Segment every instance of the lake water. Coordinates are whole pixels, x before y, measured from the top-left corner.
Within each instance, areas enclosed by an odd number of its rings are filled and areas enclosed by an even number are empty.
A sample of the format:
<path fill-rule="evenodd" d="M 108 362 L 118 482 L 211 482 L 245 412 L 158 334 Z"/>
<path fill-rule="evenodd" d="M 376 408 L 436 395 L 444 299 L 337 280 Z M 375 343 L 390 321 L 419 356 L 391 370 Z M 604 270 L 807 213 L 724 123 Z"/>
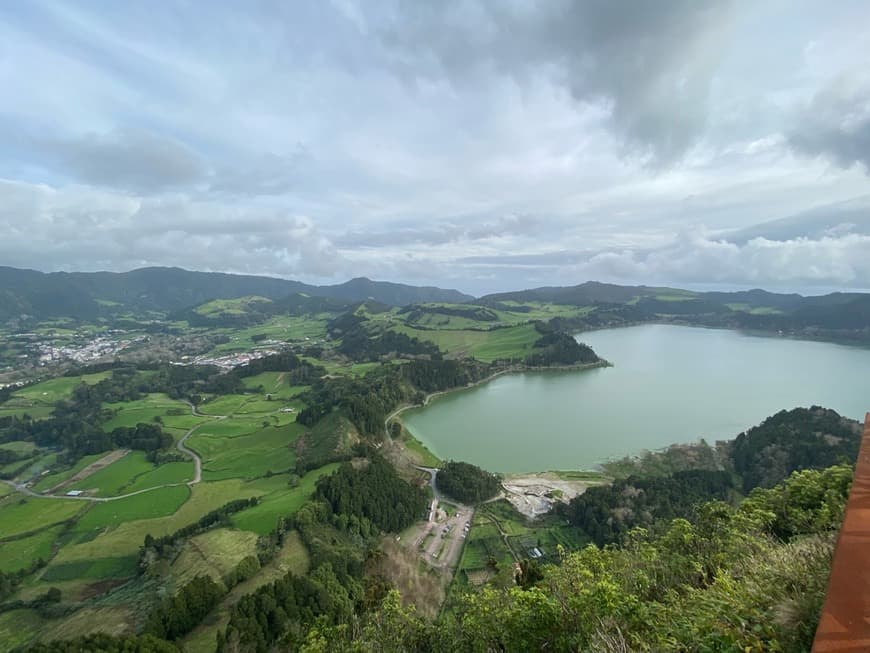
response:
<path fill-rule="evenodd" d="M 599 462 L 677 443 L 731 438 L 779 410 L 816 404 L 831 408 L 846 416 L 861 420 L 870 408 L 870 349 L 781 338 L 752 336 L 732 331 L 661 325 L 645 325 L 584 333 L 576 336 L 615 366 L 582 371 L 551 371 L 503 376 L 475 388 L 442 396 L 426 407 L 404 412 L 402 417 L 408 429 L 442 459 L 465 460 L 497 473 L 594 468 Z"/>

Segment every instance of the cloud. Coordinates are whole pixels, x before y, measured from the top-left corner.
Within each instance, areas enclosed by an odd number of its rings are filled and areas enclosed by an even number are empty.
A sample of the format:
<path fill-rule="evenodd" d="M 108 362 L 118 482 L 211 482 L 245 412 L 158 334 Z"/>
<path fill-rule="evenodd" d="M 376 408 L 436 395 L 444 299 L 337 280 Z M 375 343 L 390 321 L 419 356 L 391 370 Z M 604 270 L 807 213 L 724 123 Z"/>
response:
<path fill-rule="evenodd" d="M 862 165 L 870 173 L 870 77 L 854 78 L 842 76 L 835 81 L 816 93 L 811 101 L 799 114 L 798 125 L 789 135 L 789 142 L 797 151 L 812 156 L 825 156 L 838 165 L 847 168 L 857 164 Z"/>
<path fill-rule="evenodd" d="M 176 140 L 149 132 L 130 129 L 119 129 L 105 133 L 91 133 L 81 137 L 59 139 L 41 144 L 47 153 L 47 160 L 52 162 L 61 172 L 78 181 L 99 186 L 147 192 L 157 192 L 169 189 L 190 186 L 204 179 L 208 171 L 206 164 L 193 150 Z"/>
<path fill-rule="evenodd" d="M 417 245 L 444 245 L 463 242 L 499 239 L 515 236 L 530 236 L 540 232 L 542 225 L 542 220 L 533 216 L 523 215 L 507 215 L 489 219 L 478 216 L 465 216 L 448 220 L 427 226 L 406 226 L 398 225 L 390 229 L 379 231 L 350 231 L 337 239 L 336 245 L 348 247 L 373 247 Z"/>
<path fill-rule="evenodd" d="M 81 186 L 58 190 L 46 186 L 0 181 L 0 256 L 5 264 L 28 267 L 34 250 L 40 252 L 44 269 L 122 270 L 151 265 L 182 265 L 194 269 L 243 272 L 313 279 L 330 279 L 347 274 L 346 261 L 310 218 L 264 207 L 233 206 L 189 199 L 182 195 L 169 195 L 158 198 L 136 198 L 124 193 L 108 192 Z M 20 216 L 26 213 L 30 218 L 24 222 Z"/>
<path fill-rule="evenodd" d="M 669 162 L 680 157 L 696 141 L 706 125 L 708 96 L 712 77 L 725 49 L 732 22 L 732 3 L 727 1 L 699 3 L 688 0 L 634 3 L 630 7 L 605 0 L 582 2 L 562 0 L 541 3 L 467 2 L 460 1 L 432 3 L 401 2 L 395 20 L 381 32 L 383 44 L 395 54 L 392 64 L 409 78 L 446 76 L 466 90 L 482 74 L 505 75 L 523 83 L 530 77 L 544 76 L 571 93 L 578 103 L 605 105 L 609 114 L 609 124 L 630 152 L 652 155 L 658 162 Z"/>

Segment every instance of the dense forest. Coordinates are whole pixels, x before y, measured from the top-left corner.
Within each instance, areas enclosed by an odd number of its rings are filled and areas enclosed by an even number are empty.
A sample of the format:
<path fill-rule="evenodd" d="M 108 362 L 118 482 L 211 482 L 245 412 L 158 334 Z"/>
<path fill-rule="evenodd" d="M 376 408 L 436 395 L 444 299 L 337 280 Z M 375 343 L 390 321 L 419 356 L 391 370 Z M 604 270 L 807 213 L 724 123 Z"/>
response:
<path fill-rule="evenodd" d="M 447 496 L 465 504 L 476 504 L 493 497 L 501 490 L 501 482 L 498 476 L 469 463 L 453 461 L 447 461 L 439 470 L 437 476 L 437 486 L 440 491 Z"/>
<path fill-rule="evenodd" d="M 860 446 L 861 426 L 857 422 L 842 417 L 835 411 L 815 406 L 808 408 L 799 408 L 788 411 L 783 410 L 736 437 L 729 451 L 734 469 L 742 476 L 744 492 L 758 486 L 770 487 L 778 483 L 793 471 L 806 468 L 819 468 L 855 460 Z"/>
<path fill-rule="evenodd" d="M 729 500 L 737 492 L 748 493 L 757 487 L 771 487 L 785 480 L 792 472 L 805 469 L 819 469 L 842 463 L 851 464 L 856 459 L 862 430 L 857 422 L 842 417 L 834 411 L 814 406 L 778 412 L 759 425 L 737 436 L 733 441 L 720 443 L 724 456 L 712 456 L 706 444 L 678 447 L 671 451 L 649 455 L 642 468 L 656 473 L 617 479 L 610 485 L 591 488 L 568 503 L 557 506 L 557 512 L 600 545 L 619 541 L 636 526 L 650 527 L 674 517 L 690 517 L 696 504 L 706 499 Z M 677 454 L 689 451 L 702 455 L 691 456 L 697 468 L 672 471 L 660 463 L 666 460 L 671 465 L 686 458 Z M 717 459 L 727 469 L 715 469 L 711 464 Z"/>

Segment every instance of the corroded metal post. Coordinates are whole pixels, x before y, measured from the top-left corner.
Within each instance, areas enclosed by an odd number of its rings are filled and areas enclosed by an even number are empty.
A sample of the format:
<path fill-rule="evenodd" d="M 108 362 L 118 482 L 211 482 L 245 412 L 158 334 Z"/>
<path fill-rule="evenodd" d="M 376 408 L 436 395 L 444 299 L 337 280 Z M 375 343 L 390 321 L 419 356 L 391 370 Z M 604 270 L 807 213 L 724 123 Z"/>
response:
<path fill-rule="evenodd" d="M 843 521 L 832 562 L 832 568 L 820 621 L 812 649 L 813 653 L 870 651 L 870 413 L 867 413 L 854 478 Z"/>

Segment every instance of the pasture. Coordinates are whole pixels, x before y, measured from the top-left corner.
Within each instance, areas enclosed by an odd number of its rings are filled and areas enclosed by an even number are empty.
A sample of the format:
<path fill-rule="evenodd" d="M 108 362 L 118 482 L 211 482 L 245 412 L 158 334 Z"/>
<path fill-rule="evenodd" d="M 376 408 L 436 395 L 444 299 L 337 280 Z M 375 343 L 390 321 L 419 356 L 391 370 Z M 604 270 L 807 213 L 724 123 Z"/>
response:
<path fill-rule="evenodd" d="M 116 555 L 126 555 L 136 553 L 142 544 L 146 533 L 157 537 L 166 535 L 195 522 L 206 513 L 222 506 L 232 500 L 256 496 L 263 493 L 238 479 L 231 479 L 227 481 L 198 483 L 190 488 L 190 496 L 175 512 L 163 517 L 132 517 L 107 530 L 96 523 L 90 526 L 97 530 L 92 532 L 82 531 L 76 534 L 80 536 L 72 543 L 63 547 L 58 554 L 56 561 L 84 560 L 102 557 L 107 550 Z M 143 497 L 150 497 L 163 490 L 157 490 L 126 499 L 105 503 L 102 507 Z M 188 487 L 168 488 L 188 492 Z"/>
<path fill-rule="evenodd" d="M 170 570 L 177 589 L 198 575 L 208 575 L 218 583 L 247 556 L 256 554 L 257 535 L 250 532 L 225 528 L 217 528 L 193 537 L 185 543 L 183 548 L 172 564 Z"/>
<path fill-rule="evenodd" d="M 271 472 L 281 472 L 290 469 L 295 463 L 295 454 L 292 446 L 301 434 L 303 429 L 300 425 L 294 423 L 279 427 L 270 426 L 235 436 L 221 435 L 211 432 L 214 425 L 209 425 L 209 432 L 204 429 L 193 434 L 188 440 L 189 446 L 203 458 L 203 480 L 219 480 L 236 477 L 241 478 L 255 478 Z"/>
<path fill-rule="evenodd" d="M 16 493 L 4 496 L 0 501 L 0 538 L 6 539 L 12 536 L 36 531 L 66 521 L 85 509 L 87 504 L 81 501 L 26 497 Z"/>
<path fill-rule="evenodd" d="M 540 336 L 531 323 L 511 327 L 488 330 L 443 330 L 433 331 L 416 329 L 403 325 L 392 327 L 397 331 L 404 333 L 408 336 L 431 342 L 452 356 L 471 356 L 485 362 L 490 362 L 497 359 L 521 358 L 530 352 L 534 343 Z"/>
<path fill-rule="evenodd" d="M 280 518 L 288 516 L 297 511 L 313 494 L 317 479 L 336 470 L 340 464 L 333 463 L 311 471 L 300 478 L 297 486 L 291 488 L 288 484 L 289 475 L 279 475 L 254 481 L 248 484 L 262 493 L 261 499 L 258 505 L 235 514 L 231 519 L 233 525 L 240 529 L 264 535 L 274 529 Z"/>
<path fill-rule="evenodd" d="M 133 427 L 140 423 L 152 423 L 158 417 L 168 423 L 173 420 L 168 414 L 169 410 L 182 412 L 185 416 L 190 414 L 190 407 L 182 401 L 174 400 L 161 393 L 152 393 L 140 399 L 128 402 L 112 403 L 105 404 L 106 408 L 118 412 L 104 424 L 102 428 L 106 431 L 110 431 L 118 427 Z M 169 426 L 177 426 L 173 421 Z"/>
<path fill-rule="evenodd" d="M 0 653 L 6 653 L 32 641 L 38 636 L 44 627 L 45 621 L 35 610 L 27 609 L 21 609 L 0 613 Z"/>
<path fill-rule="evenodd" d="M 13 572 L 30 567 L 30 565 L 39 559 L 47 560 L 51 557 L 53 545 L 62 527 L 47 528 L 28 537 L 0 542 L 0 572 Z"/>
<path fill-rule="evenodd" d="M 15 391 L 10 399 L 10 403 L 16 400 L 30 403 L 34 405 L 42 405 L 53 406 L 57 401 L 67 398 L 72 395 L 73 390 L 82 383 L 93 385 L 110 376 L 108 371 L 80 376 L 62 377 L 47 380 Z"/>
<path fill-rule="evenodd" d="M 93 505 L 79 520 L 74 529 L 76 533 L 87 534 L 113 528 L 128 522 L 167 516 L 174 514 L 191 495 L 188 486 L 178 486 L 157 489 L 121 499 Z M 68 503 L 63 500 L 56 503 Z M 111 548 L 103 551 L 113 551 Z"/>
<path fill-rule="evenodd" d="M 89 476 L 70 485 L 70 488 L 86 491 L 100 497 L 116 496 L 154 487 L 173 484 L 185 483 L 193 478 L 193 462 L 175 462 L 157 466 L 147 460 L 144 452 L 132 451 L 119 459 Z"/>

